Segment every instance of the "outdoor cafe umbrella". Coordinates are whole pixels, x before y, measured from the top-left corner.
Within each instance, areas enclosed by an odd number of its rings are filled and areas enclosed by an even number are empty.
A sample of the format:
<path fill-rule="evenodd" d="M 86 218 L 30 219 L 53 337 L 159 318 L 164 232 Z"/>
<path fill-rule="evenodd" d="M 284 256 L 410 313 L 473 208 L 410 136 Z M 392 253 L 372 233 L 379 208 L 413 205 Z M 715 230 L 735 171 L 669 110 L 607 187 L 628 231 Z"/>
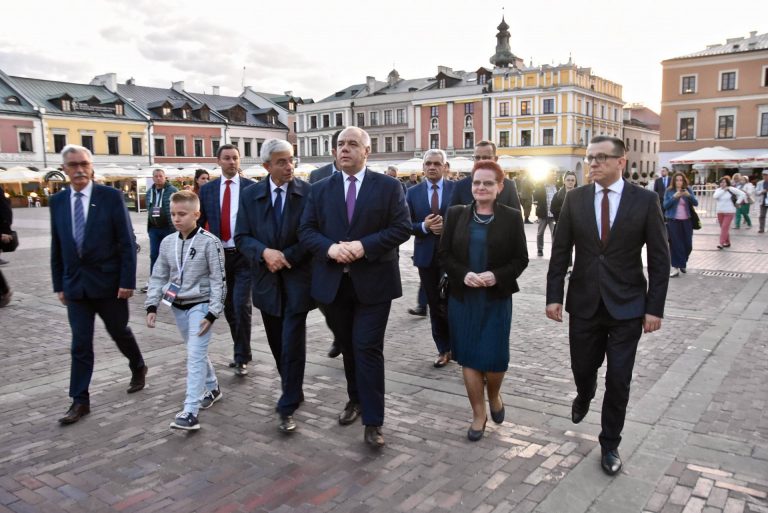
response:
<path fill-rule="evenodd" d="M 462 156 L 448 159 L 450 166 L 450 170 L 453 172 L 469 172 L 472 170 L 474 163 L 471 159 Z"/>
<path fill-rule="evenodd" d="M 261 165 L 255 165 L 247 168 L 242 171 L 244 175 L 249 178 L 261 178 L 266 177 L 268 173 L 266 169 Z"/>
<path fill-rule="evenodd" d="M 22 183 L 27 183 L 34 182 L 41 183 L 44 175 L 40 173 L 32 171 L 26 167 L 16 166 L 4 171 L 0 171 L 0 184 L 18 184 L 20 193 L 23 189 Z"/>
<path fill-rule="evenodd" d="M 720 146 L 702 148 L 669 160 L 671 164 L 707 164 L 713 167 L 721 166 L 730 167 L 735 167 L 744 162 L 752 160 L 748 155 Z"/>
<path fill-rule="evenodd" d="M 423 170 L 423 158 L 415 157 L 397 164 L 398 171 L 398 175 L 401 176 L 408 175 L 415 172 L 419 172 Z"/>

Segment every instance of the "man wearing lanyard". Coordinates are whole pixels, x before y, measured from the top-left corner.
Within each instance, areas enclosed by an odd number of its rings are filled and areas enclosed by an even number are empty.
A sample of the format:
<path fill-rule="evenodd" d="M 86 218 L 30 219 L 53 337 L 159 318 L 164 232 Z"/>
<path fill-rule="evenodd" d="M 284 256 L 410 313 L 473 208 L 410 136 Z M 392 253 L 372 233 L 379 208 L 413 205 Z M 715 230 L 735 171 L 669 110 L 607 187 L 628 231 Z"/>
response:
<path fill-rule="evenodd" d="M 161 167 L 153 170 L 152 181 L 153 179 L 153 185 L 147 193 L 146 202 L 148 213 L 148 234 L 150 242 L 150 276 L 159 253 L 160 244 L 164 237 L 170 234 L 174 231 L 171 221 L 170 208 L 170 196 L 179 190 L 167 182 L 165 172 Z M 141 289 L 142 293 L 148 291 L 146 286 Z"/>
<path fill-rule="evenodd" d="M 252 301 L 251 296 L 251 268 L 247 259 L 237 251 L 234 240 L 235 228 L 240 195 L 245 188 L 256 182 L 239 175 L 240 163 L 240 155 L 237 146 L 226 144 L 220 147 L 217 153 L 217 162 L 222 171 L 222 177 L 211 181 L 200 188 L 201 215 L 199 221 L 199 226 L 205 226 L 208 222 L 209 230 L 220 239 L 224 248 L 226 277 L 226 294 L 224 306 L 224 314 L 229 325 L 234 346 L 234 359 L 229 365 L 235 369 L 236 376 L 247 376 L 247 363 L 252 360 L 250 343 L 251 335 Z"/>

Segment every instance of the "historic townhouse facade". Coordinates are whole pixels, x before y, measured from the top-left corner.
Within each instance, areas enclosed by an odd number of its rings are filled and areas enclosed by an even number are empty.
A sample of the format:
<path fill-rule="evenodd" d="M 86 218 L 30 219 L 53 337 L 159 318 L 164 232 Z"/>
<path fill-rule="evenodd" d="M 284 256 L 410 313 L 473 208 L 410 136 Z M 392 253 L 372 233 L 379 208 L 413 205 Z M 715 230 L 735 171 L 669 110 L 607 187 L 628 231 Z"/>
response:
<path fill-rule="evenodd" d="M 298 118 L 297 111 L 299 105 L 309 104 L 314 103 L 312 99 L 295 96 L 292 91 L 287 91 L 282 94 L 278 94 L 254 91 L 250 86 L 246 86 L 241 96 L 258 107 L 266 109 L 271 108 L 277 110 L 279 122 L 286 126 L 288 130 L 286 139 L 293 145 L 295 155 L 299 154 L 297 139 Z"/>
<path fill-rule="evenodd" d="M 0 166 L 6 168 L 18 165 L 33 165 L 44 160 L 44 136 L 41 129 L 42 125 L 42 114 L 32 100 L 19 90 L 13 87 L 11 79 L 0 70 Z"/>
<path fill-rule="evenodd" d="M 660 137 L 659 132 L 660 116 L 651 110 L 641 105 L 626 105 L 624 109 L 624 138 L 627 149 L 627 162 L 624 175 L 630 181 L 644 185 L 656 178 L 660 170 L 658 166 L 659 144 Z"/>
<path fill-rule="evenodd" d="M 721 146 L 755 156 L 765 152 L 768 147 L 768 33 L 762 34 L 751 32 L 749 36 L 729 39 L 723 44 L 715 44 L 692 54 L 662 61 L 663 68 L 660 157 L 661 165 L 668 165 L 670 159 L 704 147 Z"/>

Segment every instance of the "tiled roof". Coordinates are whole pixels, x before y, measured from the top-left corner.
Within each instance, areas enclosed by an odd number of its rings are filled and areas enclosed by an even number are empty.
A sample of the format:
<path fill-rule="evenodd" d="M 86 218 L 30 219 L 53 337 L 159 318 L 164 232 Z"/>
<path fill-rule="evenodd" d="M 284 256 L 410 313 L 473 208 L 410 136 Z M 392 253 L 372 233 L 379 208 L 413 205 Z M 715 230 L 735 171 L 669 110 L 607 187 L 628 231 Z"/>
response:
<path fill-rule="evenodd" d="M 686 55 L 680 57 L 676 57 L 669 60 L 729 54 L 768 49 L 768 33 L 762 34 L 751 33 L 749 37 L 729 38 L 725 43 L 709 45 L 706 49 Z"/>

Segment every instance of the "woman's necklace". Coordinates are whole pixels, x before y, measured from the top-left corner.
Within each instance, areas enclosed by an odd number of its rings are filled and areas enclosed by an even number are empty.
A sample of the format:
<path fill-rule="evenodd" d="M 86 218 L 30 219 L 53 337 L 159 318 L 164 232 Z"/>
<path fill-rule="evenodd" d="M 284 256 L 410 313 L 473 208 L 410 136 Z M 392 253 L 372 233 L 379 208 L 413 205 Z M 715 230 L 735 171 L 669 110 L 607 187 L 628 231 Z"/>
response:
<path fill-rule="evenodd" d="M 483 219 L 479 216 L 475 208 L 473 207 L 472 209 L 474 221 L 482 225 L 488 225 L 494 220 L 495 216 L 494 214 L 491 214 L 489 218 Z"/>

